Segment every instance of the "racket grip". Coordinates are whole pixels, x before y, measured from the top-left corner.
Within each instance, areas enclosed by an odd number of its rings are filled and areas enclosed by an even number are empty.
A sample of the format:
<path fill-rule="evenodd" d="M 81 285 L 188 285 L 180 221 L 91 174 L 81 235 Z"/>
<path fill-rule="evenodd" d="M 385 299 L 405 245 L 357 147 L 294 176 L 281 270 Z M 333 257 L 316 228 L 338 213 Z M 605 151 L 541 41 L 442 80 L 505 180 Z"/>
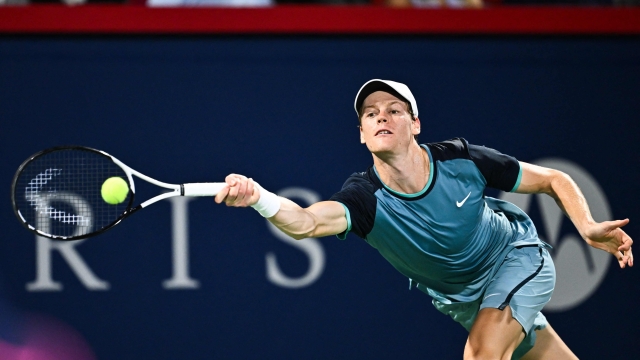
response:
<path fill-rule="evenodd" d="M 186 183 L 182 185 L 184 190 L 182 196 L 214 196 L 227 184 L 222 182 L 218 182 L 216 183 Z"/>

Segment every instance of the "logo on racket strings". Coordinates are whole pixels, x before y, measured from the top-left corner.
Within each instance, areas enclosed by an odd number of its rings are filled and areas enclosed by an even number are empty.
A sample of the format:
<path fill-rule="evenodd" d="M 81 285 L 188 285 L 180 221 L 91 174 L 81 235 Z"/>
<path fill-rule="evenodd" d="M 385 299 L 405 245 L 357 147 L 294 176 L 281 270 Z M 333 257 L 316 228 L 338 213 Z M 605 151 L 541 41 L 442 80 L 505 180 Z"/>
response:
<path fill-rule="evenodd" d="M 77 196 L 66 193 L 60 193 L 53 191 L 42 194 L 41 190 L 43 186 L 50 182 L 56 176 L 62 173 L 62 169 L 48 169 L 38 175 L 30 181 L 25 189 L 25 199 L 35 210 L 38 215 L 38 221 L 42 221 L 41 217 L 44 216 L 47 218 L 59 221 L 63 223 L 87 227 L 91 226 L 91 218 L 87 216 L 72 214 L 57 209 L 51 206 L 51 202 L 57 198 L 73 198 Z"/>

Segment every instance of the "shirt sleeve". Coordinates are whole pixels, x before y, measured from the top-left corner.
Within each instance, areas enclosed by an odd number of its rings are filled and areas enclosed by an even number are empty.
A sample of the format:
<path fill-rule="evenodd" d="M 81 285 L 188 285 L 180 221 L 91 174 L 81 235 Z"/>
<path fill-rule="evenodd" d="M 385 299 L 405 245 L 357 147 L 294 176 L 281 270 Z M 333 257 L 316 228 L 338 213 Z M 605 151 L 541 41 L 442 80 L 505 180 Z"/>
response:
<path fill-rule="evenodd" d="M 499 152 L 499 151 L 483 146 L 468 144 L 470 158 L 475 164 L 483 175 L 487 182 L 487 186 L 493 188 L 508 192 L 512 192 L 517 189 L 521 180 L 522 172 L 519 161 L 511 156 Z"/>
<path fill-rule="evenodd" d="M 365 173 L 357 173 L 349 177 L 343 186 L 342 190 L 333 195 L 330 200 L 336 201 L 342 204 L 345 208 L 348 226 L 344 232 L 337 235 L 338 238 L 344 240 L 347 234 L 351 231 L 359 237 L 365 239 L 367 235 L 373 227 L 375 217 L 377 200 L 374 194 L 374 185 L 367 180 Z"/>

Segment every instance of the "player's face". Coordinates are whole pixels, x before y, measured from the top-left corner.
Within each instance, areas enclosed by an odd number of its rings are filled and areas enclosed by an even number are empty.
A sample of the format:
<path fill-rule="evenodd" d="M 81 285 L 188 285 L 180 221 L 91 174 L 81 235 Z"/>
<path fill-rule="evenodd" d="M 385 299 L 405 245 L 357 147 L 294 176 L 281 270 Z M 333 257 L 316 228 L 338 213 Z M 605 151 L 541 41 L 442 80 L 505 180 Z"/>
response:
<path fill-rule="evenodd" d="M 377 154 L 388 152 L 392 152 L 408 146 L 414 142 L 414 135 L 420 134 L 420 123 L 418 119 L 413 120 L 405 102 L 390 94 L 382 91 L 378 91 L 371 94 L 364 100 L 361 121 L 360 131 L 361 143 L 366 144 L 368 148 L 372 153 Z"/>

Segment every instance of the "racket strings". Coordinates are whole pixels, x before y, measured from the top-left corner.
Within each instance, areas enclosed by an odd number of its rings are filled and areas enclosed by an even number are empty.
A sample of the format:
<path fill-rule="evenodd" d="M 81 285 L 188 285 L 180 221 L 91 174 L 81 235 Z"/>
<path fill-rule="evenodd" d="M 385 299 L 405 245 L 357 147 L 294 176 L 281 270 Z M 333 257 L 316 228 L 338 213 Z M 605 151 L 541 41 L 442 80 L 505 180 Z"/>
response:
<path fill-rule="evenodd" d="M 105 202 L 101 195 L 101 187 L 105 180 L 111 177 L 121 177 L 128 183 L 126 173 L 107 156 L 93 150 L 78 148 L 65 148 L 49 152 L 36 157 L 23 167 L 16 184 L 14 197 L 20 215 L 29 226 L 45 234 L 63 238 L 84 236 L 104 229 L 116 222 L 128 207 L 131 194 L 120 204 L 113 205 Z"/>

